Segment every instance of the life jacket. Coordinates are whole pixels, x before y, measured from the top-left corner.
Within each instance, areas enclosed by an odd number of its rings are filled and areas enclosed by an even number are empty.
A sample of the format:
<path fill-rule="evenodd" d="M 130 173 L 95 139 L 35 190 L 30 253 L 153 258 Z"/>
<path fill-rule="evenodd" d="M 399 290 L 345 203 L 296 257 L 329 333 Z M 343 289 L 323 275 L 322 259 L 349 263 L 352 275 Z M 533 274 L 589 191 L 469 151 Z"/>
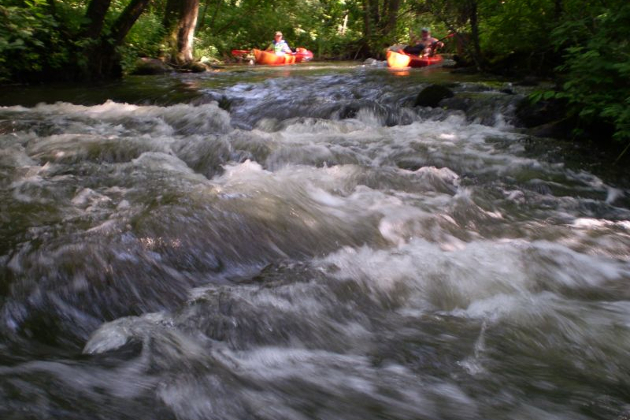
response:
<path fill-rule="evenodd" d="M 276 54 L 283 54 L 286 50 L 290 50 L 290 49 L 286 41 L 282 40 L 277 42 L 274 39 L 272 42 L 273 49 Z"/>

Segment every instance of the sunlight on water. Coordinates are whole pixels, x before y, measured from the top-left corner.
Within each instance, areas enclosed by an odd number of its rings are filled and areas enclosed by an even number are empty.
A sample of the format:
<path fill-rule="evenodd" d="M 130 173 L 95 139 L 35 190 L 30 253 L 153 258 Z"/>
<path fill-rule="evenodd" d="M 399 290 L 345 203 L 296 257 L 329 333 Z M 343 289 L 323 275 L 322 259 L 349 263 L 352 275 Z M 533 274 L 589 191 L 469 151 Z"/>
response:
<path fill-rule="evenodd" d="M 528 138 L 510 125 L 514 98 L 463 80 L 452 87 L 459 94 L 482 91 L 488 99 L 481 113 L 413 107 L 413 99 L 430 73 L 390 74 L 384 69 L 328 65 L 286 70 L 235 69 L 209 76 L 182 76 L 192 99 L 180 102 L 102 101 L 97 104 L 58 102 L 0 108 L 0 338 L 0 412 L 3 418 L 91 418 L 178 419 L 622 419 L 630 410 L 627 387 L 630 340 L 630 215 L 627 186 L 528 152 Z"/>

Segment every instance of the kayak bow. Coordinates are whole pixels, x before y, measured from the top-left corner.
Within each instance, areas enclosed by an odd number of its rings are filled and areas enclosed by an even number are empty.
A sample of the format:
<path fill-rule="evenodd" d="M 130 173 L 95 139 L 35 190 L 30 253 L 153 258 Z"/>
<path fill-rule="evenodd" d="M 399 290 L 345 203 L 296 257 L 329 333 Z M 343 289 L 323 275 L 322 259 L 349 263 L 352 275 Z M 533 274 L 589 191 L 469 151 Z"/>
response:
<path fill-rule="evenodd" d="M 419 57 L 421 56 L 407 54 L 403 52 L 396 52 L 391 50 L 387 52 L 387 60 L 388 66 L 392 68 L 419 67 L 424 67 L 437 64 L 443 61 L 442 55 L 437 55 L 430 57 Z"/>

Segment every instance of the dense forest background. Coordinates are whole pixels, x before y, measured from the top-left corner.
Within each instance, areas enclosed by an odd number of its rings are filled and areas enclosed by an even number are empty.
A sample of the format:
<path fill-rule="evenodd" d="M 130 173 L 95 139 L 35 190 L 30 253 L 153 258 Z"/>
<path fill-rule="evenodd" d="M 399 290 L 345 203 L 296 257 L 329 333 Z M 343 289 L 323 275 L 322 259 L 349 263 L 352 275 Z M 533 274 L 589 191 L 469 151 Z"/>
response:
<path fill-rule="evenodd" d="M 119 77 L 132 70 L 139 56 L 158 57 L 174 66 L 185 67 L 197 61 L 214 62 L 230 60 L 230 50 L 267 46 L 276 30 L 282 31 L 291 46 L 309 48 L 320 59 L 344 59 L 383 58 L 385 47 L 409 40 L 410 31 L 418 32 L 420 27 L 430 26 L 438 39 L 450 34 L 446 49 L 457 54 L 458 62 L 476 69 L 513 76 L 536 75 L 553 78 L 556 88 L 532 95 L 535 100 L 561 100 L 566 104 L 567 116 L 580 119 L 581 124 L 603 123 L 610 128 L 612 138 L 626 142 L 630 140 L 630 1 L 619 0 L 273 0 L 3 0 L 0 10 L 0 83 L 69 80 L 101 80 Z"/>

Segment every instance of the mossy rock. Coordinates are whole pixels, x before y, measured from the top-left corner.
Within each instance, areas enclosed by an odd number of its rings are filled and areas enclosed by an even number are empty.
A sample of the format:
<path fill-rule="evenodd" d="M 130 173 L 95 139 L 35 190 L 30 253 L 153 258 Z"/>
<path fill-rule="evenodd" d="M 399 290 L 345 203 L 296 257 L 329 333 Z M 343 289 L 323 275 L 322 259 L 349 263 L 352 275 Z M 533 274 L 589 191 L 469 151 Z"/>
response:
<path fill-rule="evenodd" d="M 168 73 L 173 70 L 165 63 L 158 59 L 144 57 L 138 59 L 136 63 L 135 68 L 132 73 L 136 75 L 152 75 Z"/>
<path fill-rule="evenodd" d="M 208 71 L 209 67 L 205 64 L 201 62 L 194 62 L 190 64 L 190 71 L 194 73 L 200 73 Z"/>

